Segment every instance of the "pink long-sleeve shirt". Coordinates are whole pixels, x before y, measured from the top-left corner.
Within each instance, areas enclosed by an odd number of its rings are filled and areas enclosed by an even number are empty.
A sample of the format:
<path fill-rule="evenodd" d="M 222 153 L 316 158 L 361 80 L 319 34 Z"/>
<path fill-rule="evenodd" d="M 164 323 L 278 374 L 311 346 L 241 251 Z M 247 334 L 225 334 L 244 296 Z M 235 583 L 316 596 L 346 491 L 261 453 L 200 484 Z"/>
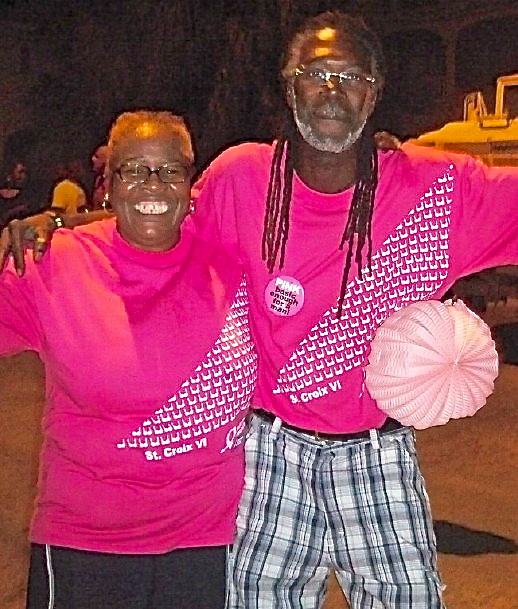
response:
<path fill-rule="evenodd" d="M 41 455 L 37 497 L 30 535 L 33 542 L 104 552 L 121 553 L 161 553 L 177 548 L 230 544 L 233 539 L 235 515 L 243 478 L 242 432 L 256 374 L 256 360 L 247 325 L 247 301 L 240 270 L 218 247 L 201 241 L 185 228 L 179 245 L 167 253 L 146 252 L 129 246 L 117 233 L 113 219 L 72 231 L 58 231 L 42 261 L 36 265 L 28 254 L 26 275 L 20 280 L 10 266 L 0 277 L 0 356 L 27 350 L 37 350 L 46 367 L 46 404 L 43 421 L 44 442 Z"/>

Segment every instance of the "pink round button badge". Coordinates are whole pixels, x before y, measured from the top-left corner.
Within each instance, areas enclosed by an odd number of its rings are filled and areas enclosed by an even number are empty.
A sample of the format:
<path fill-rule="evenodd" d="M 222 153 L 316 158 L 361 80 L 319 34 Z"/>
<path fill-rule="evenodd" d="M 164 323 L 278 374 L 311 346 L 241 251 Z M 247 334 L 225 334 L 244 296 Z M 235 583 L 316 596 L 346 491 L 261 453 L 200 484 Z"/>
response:
<path fill-rule="evenodd" d="M 304 303 L 304 289 L 300 283 L 294 278 L 287 276 L 280 276 L 271 280 L 267 285 L 265 291 L 265 302 L 268 309 L 274 314 L 282 317 L 295 315 L 300 311 Z"/>

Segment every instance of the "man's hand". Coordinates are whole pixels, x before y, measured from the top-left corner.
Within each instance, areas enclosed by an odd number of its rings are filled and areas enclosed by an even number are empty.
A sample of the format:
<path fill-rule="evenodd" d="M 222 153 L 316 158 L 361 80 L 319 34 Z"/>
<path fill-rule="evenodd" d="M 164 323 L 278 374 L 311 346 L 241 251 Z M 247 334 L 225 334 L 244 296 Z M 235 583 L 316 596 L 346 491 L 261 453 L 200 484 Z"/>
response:
<path fill-rule="evenodd" d="M 0 235 L 0 271 L 1 271 L 9 255 L 12 254 L 16 270 L 19 276 L 23 276 L 25 269 L 24 251 L 27 246 L 32 246 L 34 260 L 39 261 L 43 255 L 52 237 L 52 234 L 56 227 L 52 213 L 44 212 L 44 213 L 29 217 L 22 220 L 13 220 L 5 227 Z"/>
<path fill-rule="evenodd" d="M 397 136 L 387 131 L 378 131 L 374 133 L 374 137 L 375 143 L 377 148 L 383 151 L 386 150 L 390 150 L 399 149 L 401 146 L 401 142 Z"/>
<path fill-rule="evenodd" d="M 5 227 L 0 235 L 0 273 L 10 253 L 13 255 L 16 272 L 21 278 L 25 271 L 24 251 L 26 247 L 32 247 L 34 260 L 38 262 L 42 257 L 50 242 L 54 231 L 58 226 L 70 229 L 93 222 L 113 217 L 113 213 L 103 210 L 86 213 L 80 213 L 73 215 L 60 215 L 49 211 L 20 220 L 13 220 Z"/>

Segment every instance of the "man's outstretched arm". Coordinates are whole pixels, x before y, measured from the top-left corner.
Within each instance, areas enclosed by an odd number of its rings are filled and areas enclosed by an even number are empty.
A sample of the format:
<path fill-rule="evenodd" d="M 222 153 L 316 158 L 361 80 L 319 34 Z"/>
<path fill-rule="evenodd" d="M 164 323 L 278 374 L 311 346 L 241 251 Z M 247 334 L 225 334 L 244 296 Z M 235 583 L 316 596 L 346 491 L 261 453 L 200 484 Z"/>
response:
<path fill-rule="evenodd" d="M 52 238 L 53 231 L 59 228 L 66 228 L 70 229 L 96 221 L 111 217 L 110 213 L 102 210 L 92 212 L 69 215 L 61 215 L 48 211 L 20 220 L 12 220 L 2 231 L 0 235 L 0 271 L 11 254 L 13 256 L 15 267 L 19 276 L 23 275 L 25 271 L 24 250 L 28 247 L 33 249 L 33 255 L 35 262 L 40 260 Z"/>

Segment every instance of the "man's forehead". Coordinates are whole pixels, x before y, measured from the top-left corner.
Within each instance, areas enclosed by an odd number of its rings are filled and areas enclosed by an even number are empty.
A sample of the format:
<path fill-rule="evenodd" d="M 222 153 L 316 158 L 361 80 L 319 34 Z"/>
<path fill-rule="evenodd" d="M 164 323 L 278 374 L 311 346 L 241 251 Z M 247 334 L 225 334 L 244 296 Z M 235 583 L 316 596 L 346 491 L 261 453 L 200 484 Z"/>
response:
<path fill-rule="evenodd" d="M 368 62 L 368 58 L 361 51 L 355 41 L 347 32 L 329 27 L 325 27 L 310 34 L 300 48 L 300 53 L 299 62 L 306 65 L 317 60 L 325 60 L 329 59 L 344 60 L 353 63 L 363 64 Z"/>

